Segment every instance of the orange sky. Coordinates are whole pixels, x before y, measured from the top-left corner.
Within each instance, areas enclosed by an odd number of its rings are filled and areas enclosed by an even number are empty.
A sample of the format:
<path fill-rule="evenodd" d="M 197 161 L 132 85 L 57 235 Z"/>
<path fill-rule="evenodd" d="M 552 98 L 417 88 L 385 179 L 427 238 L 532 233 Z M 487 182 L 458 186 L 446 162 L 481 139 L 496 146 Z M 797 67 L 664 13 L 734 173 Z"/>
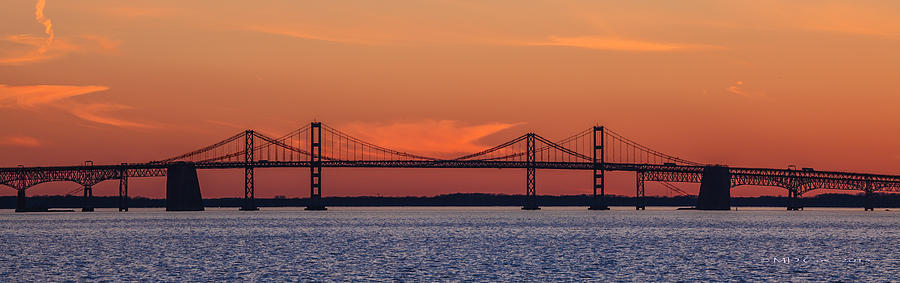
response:
<path fill-rule="evenodd" d="M 894 1 L 586 1 L 366 1 L 278 2 L 50 0 L 46 1 L 5 1 L 0 10 L 0 121 L 0 166 L 77 164 L 85 160 L 108 164 L 162 159 L 203 146 L 250 127 L 275 136 L 316 119 L 383 145 L 410 151 L 475 151 L 533 130 L 555 140 L 599 123 L 663 152 L 706 163 L 783 168 L 790 164 L 821 169 L 900 174 L 900 22 L 900 2 Z M 524 173 L 519 170 L 440 170 L 337 169 L 325 171 L 325 195 L 430 195 L 457 191 L 523 193 Z M 272 169 L 258 172 L 257 196 L 306 195 L 306 170 Z M 538 194 L 587 193 L 591 184 L 589 172 L 538 172 Z M 205 197 L 242 196 L 242 177 L 238 171 L 201 172 Z M 164 197 L 163 180 L 134 180 L 131 195 Z M 612 176 L 611 193 L 633 194 L 633 175 L 623 173 Z M 73 183 L 39 185 L 28 194 L 61 194 L 78 187 Z M 781 189 L 736 189 L 734 195 L 781 194 Z M 97 195 L 115 194 L 112 182 L 97 187 Z M 648 186 L 648 194 L 668 194 L 661 186 Z M 13 195 L 14 191 L 5 187 L 0 194 Z"/>

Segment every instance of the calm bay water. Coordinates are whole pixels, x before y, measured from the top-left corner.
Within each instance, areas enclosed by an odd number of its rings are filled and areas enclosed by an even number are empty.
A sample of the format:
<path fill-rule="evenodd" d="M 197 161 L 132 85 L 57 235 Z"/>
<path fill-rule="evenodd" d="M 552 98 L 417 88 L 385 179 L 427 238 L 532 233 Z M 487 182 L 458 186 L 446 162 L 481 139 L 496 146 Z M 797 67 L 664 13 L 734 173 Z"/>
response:
<path fill-rule="evenodd" d="M 443 208 L 332 208 L 324 212 L 310 212 L 297 208 L 269 208 L 256 212 L 240 212 L 233 208 L 221 209 L 211 208 L 203 212 L 165 212 L 160 209 L 134 209 L 126 213 L 103 210 L 92 213 L 37 213 L 17 214 L 7 210 L 0 212 L 0 277 L 7 281 L 96 281 L 100 280 L 193 281 L 247 280 L 406 281 L 472 280 L 479 281 L 574 281 L 795 280 L 900 281 L 900 212 L 864 212 L 860 209 L 825 209 L 790 212 L 778 208 L 731 211 L 676 211 L 672 208 L 653 208 L 644 212 L 622 207 L 609 211 L 588 211 L 581 207 L 564 208 L 546 207 L 541 211 L 522 211 L 515 207 Z"/>

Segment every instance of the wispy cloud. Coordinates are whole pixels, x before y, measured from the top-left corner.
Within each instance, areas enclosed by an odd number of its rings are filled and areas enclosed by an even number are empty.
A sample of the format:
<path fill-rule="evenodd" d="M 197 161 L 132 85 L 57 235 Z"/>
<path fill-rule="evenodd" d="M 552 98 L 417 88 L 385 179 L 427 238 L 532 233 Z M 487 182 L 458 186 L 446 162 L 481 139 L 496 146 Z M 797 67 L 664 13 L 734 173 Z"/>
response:
<path fill-rule="evenodd" d="M 35 12 L 35 18 L 37 22 L 44 26 L 45 37 L 28 34 L 10 35 L 0 39 L 11 45 L 11 48 L 0 51 L 0 65 L 19 65 L 50 60 L 74 52 L 106 52 L 114 50 L 119 46 L 120 42 L 100 35 L 88 34 L 67 38 L 57 38 L 50 19 L 46 17 L 43 11 L 46 4 L 46 0 L 39 0 L 36 5 Z"/>
<path fill-rule="evenodd" d="M 67 98 L 108 90 L 110 87 L 102 86 L 83 86 L 61 85 L 38 85 L 12 86 L 0 84 L 0 107 L 10 107 L 29 108 L 47 104 L 51 104 Z"/>
<path fill-rule="evenodd" d="M 728 48 L 722 46 L 699 44 L 673 43 L 632 39 L 617 37 L 589 36 L 564 37 L 558 36 L 551 36 L 538 40 L 506 39 L 495 37 L 461 36 L 457 34 L 436 32 L 432 34 L 417 36 L 406 34 L 380 34 L 376 31 L 363 32 L 359 31 L 337 30 L 325 31 L 310 28 L 302 31 L 276 26 L 250 26 L 243 30 L 302 39 L 322 41 L 346 44 L 367 45 L 395 45 L 462 44 L 498 45 L 511 46 L 555 46 L 617 51 L 640 52 L 667 52 L 713 50 L 723 50 Z"/>
<path fill-rule="evenodd" d="M 415 153 L 437 153 L 442 154 L 476 152 L 484 149 L 488 146 L 480 144 L 479 140 L 503 130 L 511 128 L 522 123 L 503 123 L 499 122 L 473 125 L 465 125 L 457 121 L 449 120 L 424 120 L 424 121 L 383 124 L 358 122 L 340 126 L 346 131 L 376 144 L 397 150 L 407 151 Z"/>
<path fill-rule="evenodd" d="M 551 36 L 544 40 L 535 42 L 525 42 L 524 45 L 539 46 L 560 46 L 604 50 L 638 52 L 662 52 L 685 51 L 708 50 L 722 50 L 727 48 L 721 46 L 698 44 L 671 43 L 629 39 L 617 37 L 609 37 L 587 36 L 567 37 Z"/>
<path fill-rule="evenodd" d="M 763 5 L 752 1 L 752 5 L 758 7 L 758 13 L 769 14 L 772 10 L 787 11 L 793 11 L 781 19 L 777 19 L 790 28 L 838 33 L 873 36 L 896 38 L 900 37 L 900 22 L 897 17 L 895 3 L 888 1 L 881 4 L 852 1 L 826 1 L 812 5 L 797 1 L 769 1 Z"/>
<path fill-rule="evenodd" d="M 130 109 L 130 106 L 110 103 L 87 103 L 72 101 L 68 98 L 109 90 L 108 86 L 82 86 L 60 85 L 36 85 L 12 86 L 0 84 L 0 108 L 14 108 L 29 109 L 47 106 L 63 110 L 83 120 L 96 123 L 120 127 L 152 128 L 156 127 L 149 124 L 134 122 L 108 116 L 106 113 L 118 110 Z"/>
<path fill-rule="evenodd" d="M 35 19 L 45 27 L 45 34 L 47 35 L 46 44 L 39 49 L 38 52 L 42 53 L 46 52 L 54 40 L 55 34 L 53 29 L 51 20 L 45 17 L 43 11 L 46 4 L 46 0 L 38 0 L 36 4 Z"/>
<path fill-rule="evenodd" d="M 267 34 L 283 36 L 302 39 L 322 41 L 347 44 L 368 45 L 382 45 L 387 42 L 346 35 L 342 36 L 326 35 L 309 31 L 301 32 L 282 28 L 258 26 L 251 26 L 246 28 L 244 30 Z"/>
<path fill-rule="evenodd" d="M 39 147 L 42 143 L 34 137 L 26 136 L 4 136 L 0 138 L 0 145 L 8 146 L 27 147 Z"/>
<path fill-rule="evenodd" d="M 123 41 L 119 40 L 112 39 L 108 37 L 96 34 L 82 34 L 77 37 L 84 40 L 83 44 L 77 46 L 78 50 L 95 52 L 100 53 L 116 51 Z"/>
<path fill-rule="evenodd" d="M 52 57 L 46 54 L 54 42 L 55 34 L 51 20 L 45 17 L 43 10 L 46 4 L 46 0 L 38 0 L 35 6 L 35 18 L 37 22 L 44 26 L 44 31 L 47 37 L 41 38 L 29 35 L 15 35 L 6 37 L 6 41 L 30 46 L 35 49 L 26 52 L 17 56 L 5 58 L 0 58 L 0 64 L 17 64 L 45 60 Z"/>
<path fill-rule="evenodd" d="M 732 85 L 725 89 L 730 93 L 740 95 L 746 95 L 746 92 L 740 87 L 744 84 L 743 83 L 742 81 L 737 81 Z"/>
<path fill-rule="evenodd" d="M 243 125 L 238 124 L 224 121 L 216 120 L 208 120 L 210 119 L 204 121 L 207 122 L 207 123 L 228 128 L 239 130 L 247 129 L 250 128 Z"/>
<path fill-rule="evenodd" d="M 42 51 L 45 46 L 45 39 L 31 35 L 25 34 L 20 35 L 11 35 L 4 38 L 0 38 L 0 40 L 12 44 L 12 47 L 6 50 L 0 50 L 0 65 L 20 65 L 45 61 L 62 57 L 69 54 L 76 53 L 88 53 L 103 54 L 116 51 L 121 43 L 121 41 L 111 39 L 100 35 L 90 34 L 85 34 L 73 37 L 65 38 L 57 38 L 51 46 L 46 46 L 46 50 Z"/>
<path fill-rule="evenodd" d="M 759 91 L 754 91 L 748 90 L 743 81 L 737 81 L 725 89 L 725 91 L 731 94 L 749 98 L 752 97 L 764 97 L 767 95 L 763 92 Z"/>
<path fill-rule="evenodd" d="M 134 107 L 118 104 L 96 103 L 91 103 L 89 104 L 74 104 L 69 107 L 69 112 L 79 118 L 88 121 L 112 126 L 121 127 L 146 128 L 155 128 L 156 126 L 126 120 L 109 116 L 107 113 L 112 111 L 132 109 Z"/>
<path fill-rule="evenodd" d="M 136 2 L 122 2 L 116 3 L 116 6 L 109 6 L 102 9 L 101 12 L 106 15 L 120 18 L 131 19 L 147 18 L 148 19 L 158 19 L 161 17 L 171 16 L 179 13 L 177 9 L 171 8 L 144 6 L 130 6 L 139 4 Z"/>

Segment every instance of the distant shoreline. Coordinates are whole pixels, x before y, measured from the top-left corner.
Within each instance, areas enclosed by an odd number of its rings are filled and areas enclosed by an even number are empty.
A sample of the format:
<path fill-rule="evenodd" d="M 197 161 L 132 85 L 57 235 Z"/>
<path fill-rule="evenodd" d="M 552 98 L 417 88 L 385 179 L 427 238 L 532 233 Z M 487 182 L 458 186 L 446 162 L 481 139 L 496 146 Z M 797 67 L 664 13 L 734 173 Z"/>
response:
<path fill-rule="evenodd" d="M 349 197 L 325 197 L 326 206 L 339 207 L 431 206 L 522 206 L 524 195 L 485 194 L 475 193 L 460 193 L 425 197 L 387 197 L 371 196 Z M 823 194 L 801 199 L 801 205 L 805 207 L 863 207 L 865 197 L 861 195 L 839 194 Z M 29 196 L 28 207 L 61 208 L 80 208 L 84 202 L 81 196 Z M 787 205 L 787 197 L 762 196 L 760 197 L 734 197 L 731 202 L 733 207 L 782 207 Z M 589 195 L 539 196 L 538 204 L 542 206 L 587 206 L 590 199 Z M 646 197 L 645 201 L 648 206 L 671 206 L 690 207 L 696 205 L 696 196 L 680 196 L 676 197 Z M 307 205 L 307 198 L 256 198 L 256 204 L 260 207 L 302 207 Z M 900 208 L 900 194 L 889 194 L 875 194 L 874 203 L 876 208 Z M 128 206 L 134 208 L 165 207 L 165 199 L 154 199 L 138 197 L 129 199 Z M 239 207 L 244 199 L 238 198 L 214 198 L 202 200 L 205 207 Z M 111 208 L 118 207 L 118 197 L 94 197 L 91 204 L 97 208 Z M 606 197 L 609 206 L 633 206 L 635 202 L 633 197 L 612 195 Z M 15 209 L 16 196 L 0 197 L 0 209 Z"/>

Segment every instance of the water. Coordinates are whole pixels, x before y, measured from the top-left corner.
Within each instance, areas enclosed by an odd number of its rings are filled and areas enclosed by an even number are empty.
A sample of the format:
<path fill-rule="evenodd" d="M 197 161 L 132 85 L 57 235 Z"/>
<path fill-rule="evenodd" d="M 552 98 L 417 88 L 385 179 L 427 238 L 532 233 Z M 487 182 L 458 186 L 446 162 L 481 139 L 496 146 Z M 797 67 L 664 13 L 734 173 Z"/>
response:
<path fill-rule="evenodd" d="M 638 211 L 623 207 L 608 211 L 546 207 L 541 211 L 522 211 L 515 207 L 464 208 L 331 208 L 325 212 L 310 212 L 292 208 L 270 208 L 255 212 L 240 212 L 235 209 L 210 209 L 204 212 L 164 212 L 158 209 L 134 209 L 126 213 L 101 210 L 93 213 L 16 213 L 0 211 L 0 277 L 5 281 L 232 281 L 315 280 L 338 281 L 441 281 L 449 280 L 502 281 L 663 281 L 789 280 L 894 281 L 900 279 L 900 212 L 864 212 L 860 209 L 829 209 L 788 212 L 779 208 L 733 211 L 674 211 L 672 207 Z"/>

